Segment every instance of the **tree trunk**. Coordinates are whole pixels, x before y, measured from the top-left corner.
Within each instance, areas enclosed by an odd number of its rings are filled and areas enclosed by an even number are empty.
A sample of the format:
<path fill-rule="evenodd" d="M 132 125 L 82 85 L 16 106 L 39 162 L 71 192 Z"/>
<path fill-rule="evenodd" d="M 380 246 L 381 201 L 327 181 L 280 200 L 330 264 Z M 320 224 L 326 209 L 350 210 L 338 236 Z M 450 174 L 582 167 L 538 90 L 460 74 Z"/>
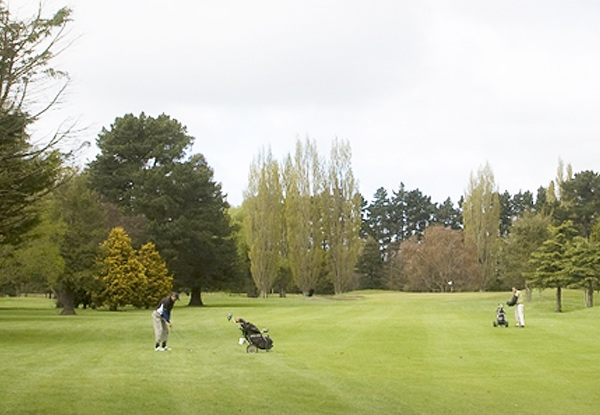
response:
<path fill-rule="evenodd" d="M 593 287 L 591 282 L 586 286 L 585 291 L 585 303 L 586 307 L 593 307 L 594 305 L 594 292 Z"/>
<path fill-rule="evenodd" d="M 57 303 L 61 305 L 62 309 L 60 315 L 75 315 L 74 300 L 74 292 L 64 289 L 57 291 Z"/>
<path fill-rule="evenodd" d="M 562 291 L 561 287 L 557 287 L 556 294 L 556 312 L 562 312 Z"/>
<path fill-rule="evenodd" d="M 532 301 L 533 291 L 531 288 L 527 287 L 526 288 L 526 300 L 527 302 L 531 302 Z"/>
<path fill-rule="evenodd" d="M 201 289 L 198 287 L 194 288 L 192 288 L 191 293 L 190 300 L 188 304 L 188 306 L 195 307 L 200 307 L 204 306 L 201 296 Z"/>

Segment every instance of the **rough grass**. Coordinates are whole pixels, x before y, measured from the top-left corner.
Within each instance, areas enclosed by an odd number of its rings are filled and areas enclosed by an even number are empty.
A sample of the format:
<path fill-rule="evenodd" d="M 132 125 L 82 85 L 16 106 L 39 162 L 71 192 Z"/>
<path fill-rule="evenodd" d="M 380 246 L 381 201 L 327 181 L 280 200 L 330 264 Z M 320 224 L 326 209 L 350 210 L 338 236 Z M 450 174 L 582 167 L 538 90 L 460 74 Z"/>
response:
<path fill-rule="evenodd" d="M 515 329 L 512 308 L 507 308 L 511 328 L 493 328 L 496 304 L 508 300 L 511 293 L 421 294 L 362 292 L 343 297 L 283 298 L 256 299 L 220 294 L 204 295 L 205 308 L 187 308 L 183 300 L 173 312 L 172 352 L 154 352 L 150 311 L 129 309 L 121 312 L 78 310 L 78 316 L 59 316 L 51 301 L 41 298 L 0 299 L 0 414 L 184 414 L 195 413 L 230 414 L 248 412 L 264 414 L 474 414 L 507 412 L 537 414 L 595 413 L 599 403 L 600 346 L 600 308 L 585 309 L 580 291 L 566 291 L 563 314 L 554 313 L 554 293 L 548 290 L 525 305 L 526 329 Z M 225 318 L 229 312 L 247 319 L 261 327 L 268 326 L 275 345 L 272 352 L 249 355 L 237 342 L 239 330 Z"/>

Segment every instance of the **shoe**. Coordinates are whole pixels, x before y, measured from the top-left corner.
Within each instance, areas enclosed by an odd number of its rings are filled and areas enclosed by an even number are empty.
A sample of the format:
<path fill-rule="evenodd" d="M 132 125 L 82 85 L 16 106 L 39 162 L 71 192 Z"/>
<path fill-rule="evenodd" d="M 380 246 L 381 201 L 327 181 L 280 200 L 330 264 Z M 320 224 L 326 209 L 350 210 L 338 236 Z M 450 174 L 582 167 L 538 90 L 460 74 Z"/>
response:
<path fill-rule="evenodd" d="M 155 351 L 165 351 L 165 349 L 161 347 L 157 347 L 156 346 Z"/>
<path fill-rule="evenodd" d="M 167 347 L 163 348 L 163 351 L 171 351 L 172 350 L 171 347 Z"/>

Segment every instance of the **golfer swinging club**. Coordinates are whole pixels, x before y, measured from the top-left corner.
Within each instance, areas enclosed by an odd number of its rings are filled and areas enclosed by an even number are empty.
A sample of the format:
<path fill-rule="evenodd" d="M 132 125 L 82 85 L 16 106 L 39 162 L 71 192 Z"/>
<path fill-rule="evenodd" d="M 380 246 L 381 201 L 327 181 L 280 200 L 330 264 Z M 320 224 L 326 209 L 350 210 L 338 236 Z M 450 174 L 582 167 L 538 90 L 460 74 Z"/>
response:
<path fill-rule="evenodd" d="M 176 301 L 179 300 L 179 294 L 175 292 L 161 300 L 157 308 L 153 311 L 152 315 L 155 338 L 155 351 L 168 351 L 172 349 L 167 345 L 169 330 L 171 326 L 171 311 Z"/>

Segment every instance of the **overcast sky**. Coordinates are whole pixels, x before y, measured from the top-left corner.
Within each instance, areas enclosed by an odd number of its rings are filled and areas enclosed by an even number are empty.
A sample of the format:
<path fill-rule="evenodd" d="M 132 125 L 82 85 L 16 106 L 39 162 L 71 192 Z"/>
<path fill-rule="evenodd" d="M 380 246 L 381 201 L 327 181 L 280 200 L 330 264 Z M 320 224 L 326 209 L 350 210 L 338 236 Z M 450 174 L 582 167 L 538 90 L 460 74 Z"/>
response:
<path fill-rule="evenodd" d="M 262 148 L 270 148 L 278 161 L 294 150 L 296 140 L 308 137 L 316 141 L 320 155 L 328 157 L 333 138 L 348 140 L 353 152 L 353 170 L 363 196 L 369 201 L 380 186 L 392 193 L 402 181 L 408 190 L 419 189 L 438 203 L 450 196 L 455 203 L 466 190 L 470 175 L 489 162 L 500 190 L 514 193 L 546 186 L 556 175 L 559 157 L 576 171 L 600 169 L 600 1 L 454 0 L 427 1 L 383 0 L 253 0 L 100 0 L 45 0 L 45 10 L 51 11 L 68 4 L 74 11 L 70 37 L 77 40 L 54 64 L 69 72 L 72 82 L 60 110 L 48 115 L 38 133 L 69 117 L 87 129 L 78 136 L 94 144 L 99 131 L 127 113 L 157 116 L 164 112 L 184 124 L 195 141 L 193 152 L 204 154 L 232 205 L 240 205 L 250 163 Z M 10 0 L 11 8 L 22 12 L 32 0 Z M 96 156 L 93 148 L 81 156 L 82 164 Z"/>

